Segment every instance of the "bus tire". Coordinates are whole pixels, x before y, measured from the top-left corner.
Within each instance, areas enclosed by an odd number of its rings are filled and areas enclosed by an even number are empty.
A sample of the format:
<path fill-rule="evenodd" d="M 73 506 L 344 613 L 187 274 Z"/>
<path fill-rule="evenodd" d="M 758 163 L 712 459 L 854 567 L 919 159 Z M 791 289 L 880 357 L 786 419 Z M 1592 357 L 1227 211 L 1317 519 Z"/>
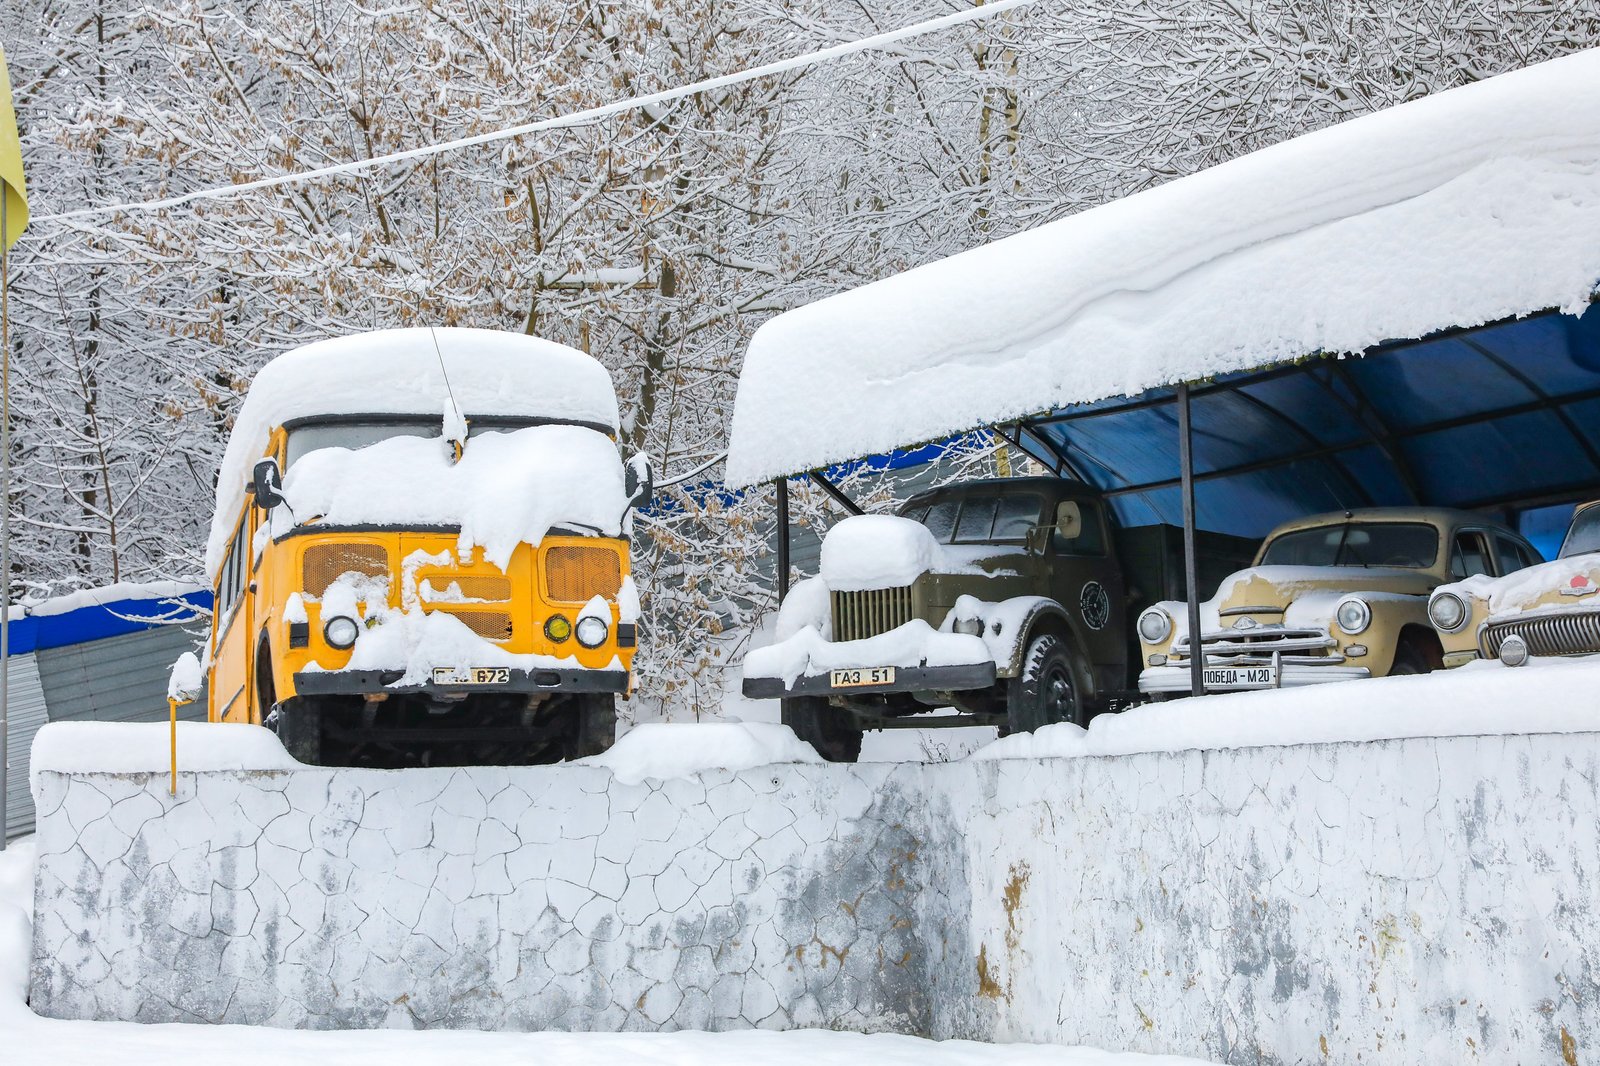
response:
<path fill-rule="evenodd" d="M 570 711 L 571 721 L 565 757 L 569 760 L 600 754 L 608 750 L 615 743 L 617 723 L 616 700 L 613 694 L 602 693 L 573 696 Z"/>
<path fill-rule="evenodd" d="M 847 709 L 832 707 L 824 697 L 794 697 L 781 699 L 781 722 L 792 729 L 799 739 L 808 743 L 826 760 L 832 762 L 857 762 L 862 746 L 864 731 L 855 725 L 854 718 Z"/>
<path fill-rule="evenodd" d="M 306 765 L 320 765 L 322 756 L 322 718 L 320 704 L 304 699 L 291 699 L 278 705 L 275 712 L 276 730 L 280 741 L 291 757 Z"/>

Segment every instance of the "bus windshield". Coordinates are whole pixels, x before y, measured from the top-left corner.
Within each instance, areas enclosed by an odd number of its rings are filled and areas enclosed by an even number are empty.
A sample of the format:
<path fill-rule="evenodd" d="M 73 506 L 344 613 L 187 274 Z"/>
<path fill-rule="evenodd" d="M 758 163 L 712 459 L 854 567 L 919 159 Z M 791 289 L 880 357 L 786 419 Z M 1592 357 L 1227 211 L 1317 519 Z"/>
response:
<path fill-rule="evenodd" d="M 436 438 L 442 435 L 442 422 L 438 417 L 430 418 L 402 416 L 394 418 L 301 423 L 288 431 L 285 470 L 291 468 L 299 459 L 313 451 L 329 448 L 356 450 L 387 440 L 402 436 Z M 468 439 L 473 438 L 487 432 L 506 432 L 538 423 L 532 422 L 523 423 L 496 419 L 491 422 L 469 422 Z"/>

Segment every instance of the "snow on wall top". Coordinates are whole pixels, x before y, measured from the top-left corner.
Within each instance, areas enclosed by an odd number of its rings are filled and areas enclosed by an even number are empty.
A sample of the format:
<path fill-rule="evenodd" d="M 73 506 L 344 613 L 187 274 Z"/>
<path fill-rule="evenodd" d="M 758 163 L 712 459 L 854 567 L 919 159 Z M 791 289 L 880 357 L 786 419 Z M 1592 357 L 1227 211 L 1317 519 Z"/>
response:
<path fill-rule="evenodd" d="M 785 313 L 764 325 L 750 342 L 733 419 L 726 480 L 738 486 L 1064 406 L 1254 367 L 1319 351 L 1358 352 L 1379 343 L 1556 307 L 1575 312 L 1589 300 L 1600 275 L 1600 51 L 1589 51 L 1499 76 L 1308 134 L 1153 189 Z"/>
<path fill-rule="evenodd" d="M 499 415 L 592 423 L 616 432 L 619 424 L 615 393 L 607 370 L 593 358 L 565 345 L 521 334 L 469 328 L 417 328 L 386 330 L 324 340 L 287 351 L 266 364 L 255 377 L 231 433 L 219 475 L 217 509 L 209 535 L 206 557 L 207 574 L 216 577 L 254 462 L 263 454 L 271 428 L 296 418 L 343 414 L 408 414 L 439 418 L 451 393 L 465 417 Z"/>

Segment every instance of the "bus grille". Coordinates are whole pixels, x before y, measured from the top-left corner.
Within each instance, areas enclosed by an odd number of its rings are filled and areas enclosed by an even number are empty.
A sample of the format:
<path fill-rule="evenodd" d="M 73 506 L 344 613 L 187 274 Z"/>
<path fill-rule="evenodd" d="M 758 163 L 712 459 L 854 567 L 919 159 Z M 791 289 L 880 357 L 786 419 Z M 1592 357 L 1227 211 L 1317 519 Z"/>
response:
<path fill-rule="evenodd" d="M 830 593 L 833 624 L 833 640 L 840 641 L 863 639 L 887 632 L 910 621 L 912 617 L 911 586 L 857 591 L 834 591 Z"/>
<path fill-rule="evenodd" d="M 302 567 L 302 588 L 305 594 L 314 597 L 321 597 L 329 586 L 347 572 L 370 577 L 387 576 L 390 571 L 388 553 L 381 545 L 333 542 L 310 546 L 304 551 Z"/>
<path fill-rule="evenodd" d="M 481 611 L 453 610 L 442 607 L 435 609 L 455 617 L 477 636 L 493 642 L 503 642 L 510 639 L 513 631 L 512 618 L 509 613 L 497 611 Z"/>
<path fill-rule="evenodd" d="M 451 592 L 452 586 L 458 588 L 463 599 L 490 602 L 504 602 L 512 599 L 512 584 L 507 578 L 494 575 L 454 574 L 443 572 L 428 574 L 420 583 L 429 586 L 421 592 L 424 602 L 450 602 L 445 597 Z"/>
<path fill-rule="evenodd" d="M 610 601 L 616 599 L 622 584 L 621 559 L 616 551 L 606 548 L 559 545 L 545 551 L 545 571 L 550 600 L 561 603 L 584 604 L 597 595 Z"/>
<path fill-rule="evenodd" d="M 1480 651 L 1485 658 L 1497 658 L 1505 638 L 1513 634 L 1522 637 L 1532 655 L 1545 656 L 1600 652 L 1600 611 L 1592 610 L 1581 611 L 1563 610 L 1546 614 L 1487 623 L 1480 634 Z"/>

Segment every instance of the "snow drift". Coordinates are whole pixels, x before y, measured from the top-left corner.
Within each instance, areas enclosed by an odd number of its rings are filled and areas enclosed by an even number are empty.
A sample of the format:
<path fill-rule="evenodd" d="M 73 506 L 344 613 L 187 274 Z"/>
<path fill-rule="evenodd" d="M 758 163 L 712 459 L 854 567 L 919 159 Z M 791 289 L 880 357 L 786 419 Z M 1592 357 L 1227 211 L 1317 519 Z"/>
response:
<path fill-rule="evenodd" d="M 1058 407 L 1254 367 L 1318 352 L 1358 352 L 1381 342 L 1553 308 L 1576 311 L 1588 302 L 1600 272 L 1600 52 L 1586 52 L 1496 77 L 1318 131 L 1148 191 L 783 314 L 762 327 L 750 343 L 733 418 L 727 478 L 735 487 Z"/>

